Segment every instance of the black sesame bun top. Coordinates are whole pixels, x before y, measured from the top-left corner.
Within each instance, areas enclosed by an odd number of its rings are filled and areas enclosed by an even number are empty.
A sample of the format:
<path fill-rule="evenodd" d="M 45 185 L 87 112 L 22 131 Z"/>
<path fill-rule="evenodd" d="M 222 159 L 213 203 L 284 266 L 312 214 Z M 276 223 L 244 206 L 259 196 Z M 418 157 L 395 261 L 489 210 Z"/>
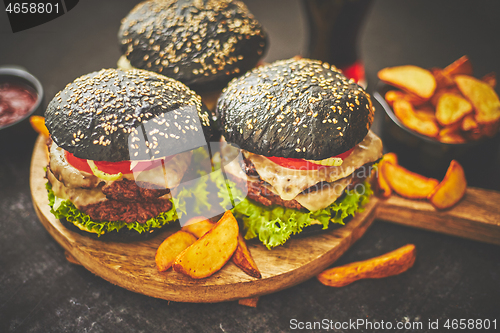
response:
<path fill-rule="evenodd" d="M 205 144 L 204 132 L 210 132 L 210 119 L 208 111 L 202 104 L 200 97 L 182 83 L 158 74 L 142 70 L 123 71 L 114 69 L 104 69 L 80 77 L 68 85 L 54 97 L 49 104 L 45 113 L 45 123 L 51 135 L 52 140 L 59 146 L 79 158 L 103 161 L 146 160 L 160 158 L 192 149 Z"/>
<path fill-rule="evenodd" d="M 319 160 L 335 156 L 352 148 L 366 136 L 373 121 L 374 108 L 368 94 L 352 80 L 347 79 L 340 71 L 326 63 L 307 59 L 290 59 L 257 68 L 243 76 L 235 79 L 224 89 L 217 106 L 222 134 L 228 142 L 233 143 L 241 148 L 260 155 L 315 160 Z"/>
<path fill-rule="evenodd" d="M 141 2 L 123 20 L 118 36 L 122 51 L 133 67 L 154 71 L 181 81 L 197 91 L 204 91 L 221 89 L 234 77 L 240 75 L 255 66 L 266 50 L 267 36 L 260 24 L 256 20 L 241 1 L 217 0 L 154 0 Z"/>

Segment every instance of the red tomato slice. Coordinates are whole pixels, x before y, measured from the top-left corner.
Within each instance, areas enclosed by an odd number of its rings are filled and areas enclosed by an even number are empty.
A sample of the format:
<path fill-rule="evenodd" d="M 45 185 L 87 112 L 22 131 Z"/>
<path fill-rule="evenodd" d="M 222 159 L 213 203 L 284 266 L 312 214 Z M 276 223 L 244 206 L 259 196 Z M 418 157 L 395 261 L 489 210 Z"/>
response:
<path fill-rule="evenodd" d="M 347 151 L 336 156 L 335 157 L 343 159 L 343 160 L 352 153 L 355 147 L 352 148 Z"/>
<path fill-rule="evenodd" d="M 303 159 L 292 158 L 274 157 L 266 157 L 271 161 L 283 167 L 291 169 L 302 170 L 316 170 L 327 167 L 327 166 L 320 165 Z M 353 147 L 352 149 L 333 157 L 344 159 L 351 154 L 354 149 Z"/>
<path fill-rule="evenodd" d="M 99 170 L 109 174 L 119 174 L 117 173 L 127 174 L 132 172 L 130 169 L 131 162 L 129 161 L 110 162 L 106 161 L 94 161 L 94 162 L 96 166 Z"/>
<path fill-rule="evenodd" d="M 86 159 L 83 159 L 76 157 L 72 154 L 67 151 L 65 151 L 65 156 L 66 160 L 70 165 L 79 170 L 92 174 L 92 170 L 88 164 Z"/>
<path fill-rule="evenodd" d="M 142 161 L 137 163 L 134 167 L 133 171 L 130 170 L 131 162 L 129 161 L 112 162 L 104 161 L 94 161 L 94 162 L 98 169 L 106 173 L 111 174 L 117 174 L 121 172 L 123 174 L 128 174 L 134 171 L 145 171 L 159 166 L 163 163 L 167 162 L 174 156 L 168 156 L 163 159 L 151 161 Z M 92 173 L 91 169 L 87 162 L 87 160 L 76 157 L 72 154 L 65 150 L 65 157 L 69 164 L 78 169 L 85 172 Z"/>

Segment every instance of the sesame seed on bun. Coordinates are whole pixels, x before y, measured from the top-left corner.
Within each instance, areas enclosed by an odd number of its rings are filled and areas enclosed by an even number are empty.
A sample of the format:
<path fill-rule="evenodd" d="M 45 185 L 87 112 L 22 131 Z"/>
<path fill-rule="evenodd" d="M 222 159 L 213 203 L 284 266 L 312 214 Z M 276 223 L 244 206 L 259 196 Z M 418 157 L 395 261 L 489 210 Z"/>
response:
<path fill-rule="evenodd" d="M 199 1 L 189 0 L 151 0 L 139 3 L 123 20 L 118 35 L 122 52 L 133 67 L 149 70 L 171 77 L 184 83 L 198 92 L 221 89 L 233 78 L 240 75 L 255 66 L 266 50 L 267 44 L 267 34 L 241 1 L 215 0 L 203 0 Z"/>
<path fill-rule="evenodd" d="M 208 110 L 202 105 L 200 97 L 182 83 L 165 76 L 143 70 L 133 70 L 125 71 L 113 69 L 105 69 L 79 77 L 68 85 L 54 97 L 48 106 L 45 115 L 46 125 L 55 143 L 78 158 L 113 162 L 129 160 L 147 160 L 160 158 L 192 149 L 205 144 L 206 136 L 210 136 L 210 118 Z"/>
<path fill-rule="evenodd" d="M 245 150 L 259 155 L 312 160 L 320 160 L 341 154 L 355 146 L 365 138 L 373 121 L 374 108 L 368 94 L 352 80 L 348 79 L 335 67 L 323 62 L 307 59 L 289 59 L 256 68 L 242 76 L 231 81 L 219 98 L 217 106 L 222 134 L 228 142 L 233 143 Z"/>

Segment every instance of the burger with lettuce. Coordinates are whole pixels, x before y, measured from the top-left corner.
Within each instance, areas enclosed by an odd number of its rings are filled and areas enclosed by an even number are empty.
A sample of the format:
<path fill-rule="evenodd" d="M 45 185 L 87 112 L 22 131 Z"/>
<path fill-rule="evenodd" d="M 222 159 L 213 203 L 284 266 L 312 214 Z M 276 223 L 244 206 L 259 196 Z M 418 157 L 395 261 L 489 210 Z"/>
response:
<path fill-rule="evenodd" d="M 223 166 L 233 186 L 233 192 L 242 194 L 247 193 L 233 209 L 234 215 L 243 222 L 246 239 L 258 237 L 268 248 L 283 244 L 293 235 L 312 225 L 319 224 L 324 230 L 331 224 L 344 224 L 347 218 L 356 214 L 367 201 L 372 192 L 366 179 L 370 176 L 373 166 L 382 156 L 382 141 L 370 131 L 373 120 L 374 109 L 369 95 L 352 80 L 347 78 L 333 66 L 317 61 L 306 59 L 290 59 L 257 68 L 239 78 L 234 79 L 224 90 L 218 101 L 217 107 L 223 139 L 229 145 L 222 151 L 230 155 L 231 146 L 240 149 L 243 156 L 239 163 L 231 162 Z"/>
<path fill-rule="evenodd" d="M 134 233 L 150 233 L 178 218 L 174 206 L 184 206 L 182 193 L 177 194 L 174 201 L 171 193 L 181 182 L 193 158 L 195 148 L 205 145 L 211 135 L 211 119 L 199 96 L 180 82 L 155 73 L 142 70 L 127 70 L 106 69 L 77 78 L 57 94 L 49 104 L 45 114 L 45 123 L 50 133 L 49 148 L 49 162 L 46 172 L 49 201 L 55 216 L 82 231 L 98 235 L 127 231 Z"/>

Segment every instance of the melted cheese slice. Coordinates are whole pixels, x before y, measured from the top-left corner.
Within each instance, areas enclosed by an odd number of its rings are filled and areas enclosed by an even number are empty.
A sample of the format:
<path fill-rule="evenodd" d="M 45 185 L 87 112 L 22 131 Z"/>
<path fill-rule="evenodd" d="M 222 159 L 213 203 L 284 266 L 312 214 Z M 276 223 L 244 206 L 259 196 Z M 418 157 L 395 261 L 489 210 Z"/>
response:
<path fill-rule="evenodd" d="M 95 187 L 102 181 L 92 174 L 78 170 L 68 163 L 65 157 L 65 151 L 54 143 L 51 144 L 50 151 L 50 161 L 49 163 L 50 169 L 57 179 L 62 182 L 65 186 L 70 187 L 76 187 L 91 188 Z"/>
<path fill-rule="evenodd" d="M 257 155 L 244 150 L 243 153 L 254 165 L 256 170 L 262 179 L 271 185 L 277 194 L 284 200 L 293 200 L 302 192 L 308 188 L 320 182 L 325 182 L 332 183 L 350 175 L 357 169 L 367 163 L 374 162 L 382 156 L 382 141 L 370 130 L 362 142 L 358 144 L 350 155 L 345 158 L 342 165 L 323 168 L 318 170 L 297 170 L 285 168 L 271 161 L 262 155 Z"/>
<path fill-rule="evenodd" d="M 82 188 L 68 187 L 63 183 L 56 179 L 52 172 L 47 172 L 47 177 L 52 186 L 52 190 L 57 198 L 65 200 L 70 200 L 77 208 L 107 200 L 106 196 L 104 194 L 101 189 L 97 187 L 89 189 Z"/>
<path fill-rule="evenodd" d="M 302 206 L 311 211 L 316 211 L 325 208 L 329 206 L 339 198 L 343 193 L 345 189 L 351 182 L 351 177 L 346 177 L 331 183 L 324 185 L 322 189 L 317 191 L 311 192 L 305 194 L 301 193 L 294 199 L 302 205 Z"/>
<path fill-rule="evenodd" d="M 351 182 L 351 177 L 346 177 L 341 179 L 334 182 L 323 185 L 322 189 L 315 191 L 307 193 L 301 193 L 294 198 L 297 202 L 310 211 L 316 211 L 325 208 L 329 206 L 339 198 L 343 193 L 345 189 Z M 277 194 L 273 187 L 268 185 L 264 185 L 266 189 L 270 190 L 275 194 Z"/>
<path fill-rule="evenodd" d="M 328 207 L 340 197 L 347 186 L 350 184 L 352 177 L 348 176 L 334 182 L 323 185 L 322 189 L 307 193 L 299 193 L 294 199 L 305 208 L 311 211 L 319 210 Z M 248 181 L 247 186 L 252 186 L 252 183 L 258 183 L 258 181 L 253 179 L 242 170 L 237 160 L 234 160 L 224 166 L 224 171 L 230 174 L 245 181 Z M 262 184 L 266 189 L 277 195 L 279 195 L 275 189 L 271 186 L 266 184 Z"/>
<path fill-rule="evenodd" d="M 191 161 L 192 155 L 192 151 L 189 151 L 177 154 L 175 156 L 162 166 L 139 172 L 134 172 L 130 174 L 125 174 L 124 177 L 139 182 L 145 182 L 157 185 L 166 188 L 173 188 L 179 185 Z"/>

